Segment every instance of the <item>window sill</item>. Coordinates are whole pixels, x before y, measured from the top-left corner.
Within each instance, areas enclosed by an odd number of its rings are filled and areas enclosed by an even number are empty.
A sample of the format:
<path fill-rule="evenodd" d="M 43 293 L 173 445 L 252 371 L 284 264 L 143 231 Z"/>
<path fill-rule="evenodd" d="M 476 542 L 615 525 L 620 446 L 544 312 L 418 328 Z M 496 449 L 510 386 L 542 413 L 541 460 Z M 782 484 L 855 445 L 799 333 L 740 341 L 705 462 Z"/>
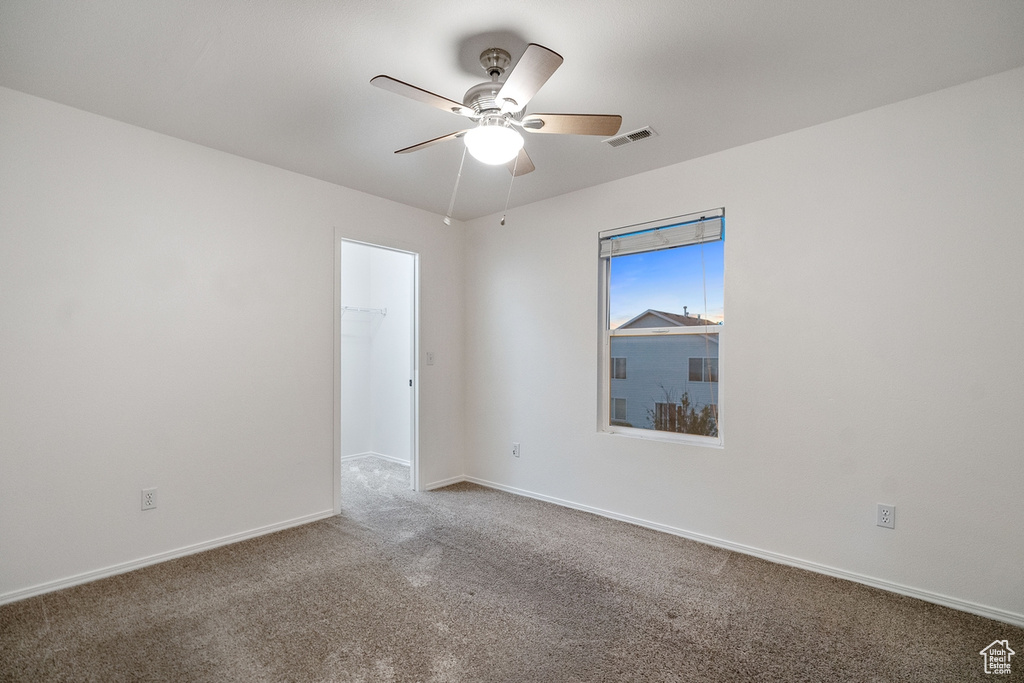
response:
<path fill-rule="evenodd" d="M 600 434 L 617 437 L 623 437 L 641 440 L 674 443 L 719 449 L 724 449 L 722 436 L 710 437 L 687 434 L 682 434 L 610 425 L 599 430 Z"/>

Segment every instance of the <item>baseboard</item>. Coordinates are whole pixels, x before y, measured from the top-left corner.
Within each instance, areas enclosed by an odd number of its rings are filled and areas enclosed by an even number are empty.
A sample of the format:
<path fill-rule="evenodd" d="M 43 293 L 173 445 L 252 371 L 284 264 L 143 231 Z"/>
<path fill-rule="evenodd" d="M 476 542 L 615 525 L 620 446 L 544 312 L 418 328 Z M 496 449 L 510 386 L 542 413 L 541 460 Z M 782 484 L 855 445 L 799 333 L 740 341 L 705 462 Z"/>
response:
<path fill-rule="evenodd" d="M 456 479 L 598 515 L 604 517 L 671 534 L 713 546 L 760 558 L 765 560 L 847 580 L 991 619 L 1024 628 L 1024 614 L 1019 614 L 911 587 L 896 583 L 761 549 L 617 513 L 473 477 L 467 476 Z M 457 481 L 449 481 L 446 486 Z"/>
<path fill-rule="evenodd" d="M 333 509 L 242 532 L 123 563 L 22 589 L 0 595 L 0 605 L 13 602 L 140 569 L 145 567 L 209 550 L 325 519 L 334 516 Z"/>
<path fill-rule="evenodd" d="M 429 491 L 471 480 L 463 476 L 457 476 L 438 481 L 425 485 L 422 490 L 425 491 Z M 488 484 L 480 484 L 486 486 Z"/>
<path fill-rule="evenodd" d="M 375 457 L 406 466 L 410 466 L 410 462 L 397 457 L 371 451 L 345 456 L 340 459 L 342 463 L 361 459 L 367 457 Z"/>

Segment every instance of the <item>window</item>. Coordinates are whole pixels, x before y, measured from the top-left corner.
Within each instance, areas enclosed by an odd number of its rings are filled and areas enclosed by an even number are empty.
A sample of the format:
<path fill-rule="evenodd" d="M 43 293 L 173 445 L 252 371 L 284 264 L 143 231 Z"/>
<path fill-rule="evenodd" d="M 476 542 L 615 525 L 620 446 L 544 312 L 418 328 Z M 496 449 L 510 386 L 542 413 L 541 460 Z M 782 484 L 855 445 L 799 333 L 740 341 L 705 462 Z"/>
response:
<path fill-rule="evenodd" d="M 626 421 L 627 417 L 626 406 L 626 400 L 622 398 L 613 398 L 611 401 L 611 421 L 621 423 Z"/>
<path fill-rule="evenodd" d="M 689 381 L 696 382 L 718 382 L 718 358 L 697 358 L 691 357 L 689 360 Z"/>
<path fill-rule="evenodd" d="M 655 402 L 655 428 L 664 431 L 677 432 L 676 408 L 675 403 Z"/>
<path fill-rule="evenodd" d="M 600 234 L 602 336 L 600 429 L 640 437 L 721 445 L 720 345 L 724 327 L 724 209 L 607 231 Z"/>

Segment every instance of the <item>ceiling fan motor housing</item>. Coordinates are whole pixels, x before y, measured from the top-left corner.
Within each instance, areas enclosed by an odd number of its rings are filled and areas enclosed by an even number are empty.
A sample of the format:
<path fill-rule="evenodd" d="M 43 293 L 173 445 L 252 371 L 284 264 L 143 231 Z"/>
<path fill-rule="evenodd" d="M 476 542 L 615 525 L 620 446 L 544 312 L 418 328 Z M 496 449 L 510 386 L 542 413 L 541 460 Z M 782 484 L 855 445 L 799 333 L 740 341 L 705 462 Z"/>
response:
<path fill-rule="evenodd" d="M 474 110 L 478 116 L 489 113 L 499 113 L 502 107 L 495 98 L 505 83 L 498 81 L 479 83 L 468 90 L 463 99 L 463 103 Z M 506 116 L 518 120 L 522 119 L 525 110 L 513 113 L 505 113 Z"/>
<path fill-rule="evenodd" d="M 472 108 L 478 114 L 492 110 L 499 110 L 500 108 L 496 102 L 496 95 L 500 90 L 503 83 L 494 81 L 481 83 L 474 86 L 467 91 L 463 99 L 463 103 L 468 107 Z"/>

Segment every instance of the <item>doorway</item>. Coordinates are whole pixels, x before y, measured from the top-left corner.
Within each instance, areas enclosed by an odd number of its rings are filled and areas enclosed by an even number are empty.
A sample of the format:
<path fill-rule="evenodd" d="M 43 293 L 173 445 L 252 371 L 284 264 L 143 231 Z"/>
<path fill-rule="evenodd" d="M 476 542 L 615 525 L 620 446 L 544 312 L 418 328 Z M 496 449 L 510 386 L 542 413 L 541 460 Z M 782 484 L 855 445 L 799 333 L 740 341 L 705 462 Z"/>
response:
<path fill-rule="evenodd" d="M 418 333 L 417 296 L 418 254 L 360 242 L 341 239 L 339 246 L 339 304 L 337 313 L 339 346 L 337 382 L 338 392 L 338 484 L 346 469 L 344 462 L 372 456 L 408 467 L 410 487 L 417 490 L 417 405 L 418 385 L 416 350 Z M 340 501 L 336 494 L 336 509 Z"/>

